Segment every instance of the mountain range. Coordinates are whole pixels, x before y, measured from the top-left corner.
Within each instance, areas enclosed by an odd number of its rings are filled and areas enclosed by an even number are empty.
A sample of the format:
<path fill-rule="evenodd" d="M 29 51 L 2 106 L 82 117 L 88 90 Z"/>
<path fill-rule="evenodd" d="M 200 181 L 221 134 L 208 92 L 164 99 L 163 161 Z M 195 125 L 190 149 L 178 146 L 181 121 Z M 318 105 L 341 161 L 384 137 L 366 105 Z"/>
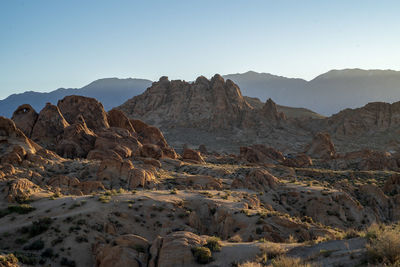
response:
<path fill-rule="evenodd" d="M 56 104 L 58 100 L 70 95 L 77 95 L 91 97 L 95 98 L 103 103 L 105 109 L 109 110 L 121 104 L 131 97 L 138 95 L 144 92 L 146 88 L 150 86 L 152 82 L 150 80 L 142 79 L 135 79 L 129 78 L 125 79 L 111 78 L 103 78 L 95 81 L 79 89 L 67 88 L 69 89 L 62 88 L 46 93 L 30 91 L 18 94 L 13 94 L 3 100 L 0 100 L 0 116 L 11 117 L 13 113 L 21 104 L 28 103 L 36 110 L 40 110 L 48 103 Z"/>
<path fill-rule="evenodd" d="M 400 100 L 400 72 L 391 70 L 377 70 L 345 69 L 343 70 L 332 70 L 318 76 L 310 81 L 302 79 L 284 77 L 270 74 L 251 71 L 243 73 L 223 75 L 224 79 L 231 79 L 239 86 L 244 96 L 254 97 L 258 98 L 263 102 L 270 98 L 280 105 L 291 107 L 304 107 L 323 115 L 328 116 L 347 108 L 355 108 L 360 107 L 370 102 L 382 101 L 391 103 Z M 10 117 L 19 105 L 29 102 L 35 110 L 41 110 L 47 102 L 55 104 L 57 100 L 69 95 L 77 95 L 93 97 L 102 102 L 106 110 L 120 105 L 130 98 L 143 93 L 153 82 L 145 79 L 130 79 L 106 78 L 97 80 L 79 89 L 66 89 L 62 88 L 46 93 L 42 93 L 29 91 L 24 93 L 14 94 L 0 101 L 0 115 Z"/>
<path fill-rule="evenodd" d="M 297 107 L 305 107 L 326 116 L 331 115 L 347 108 L 358 108 L 370 102 L 376 102 L 378 101 L 391 103 L 400 100 L 400 72 L 391 70 L 373 70 L 351 69 L 346 69 L 342 70 L 332 70 L 326 73 L 320 75 L 310 81 L 299 79 L 288 78 L 265 73 L 259 73 L 251 71 L 245 73 L 225 75 L 224 79 L 230 79 L 240 86 L 243 95 L 260 98 L 260 100 L 264 101 L 269 98 L 282 105 Z"/>

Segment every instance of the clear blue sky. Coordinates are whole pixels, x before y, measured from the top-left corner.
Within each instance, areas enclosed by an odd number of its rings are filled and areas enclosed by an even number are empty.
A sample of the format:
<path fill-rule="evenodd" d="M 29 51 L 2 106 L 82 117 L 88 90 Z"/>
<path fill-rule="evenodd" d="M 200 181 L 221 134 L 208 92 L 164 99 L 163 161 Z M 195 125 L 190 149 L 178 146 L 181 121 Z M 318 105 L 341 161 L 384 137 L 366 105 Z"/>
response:
<path fill-rule="evenodd" d="M 80 87 L 98 78 L 111 77 L 135 77 L 155 80 L 164 74 L 173 79 L 191 80 L 200 75 L 210 76 L 215 73 L 226 74 L 252 70 L 308 79 L 328 70 L 356 67 L 370 69 L 400 69 L 400 1 L 370 0 L 316 1 L 222 0 L 165 0 L 161 1 L 137 0 L 0 0 L 0 99 L 10 94 L 28 90 L 49 91 L 61 87 Z"/>

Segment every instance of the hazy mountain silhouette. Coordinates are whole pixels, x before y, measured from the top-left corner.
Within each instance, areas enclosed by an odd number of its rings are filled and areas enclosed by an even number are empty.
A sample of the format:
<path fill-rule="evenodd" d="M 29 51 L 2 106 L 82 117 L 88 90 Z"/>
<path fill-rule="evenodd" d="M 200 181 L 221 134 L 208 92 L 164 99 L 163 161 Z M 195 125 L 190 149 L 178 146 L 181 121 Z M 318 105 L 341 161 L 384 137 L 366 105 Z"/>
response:
<path fill-rule="evenodd" d="M 291 107 L 303 107 L 324 115 L 330 115 L 338 112 L 342 109 L 360 107 L 370 102 L 382 101 L 387 102 L 400 101 L 400 72 L 389 70 L 375 70 L 345 69 L 343 70 L 332 70 L 317 77 L 310 81 L 273 75 L 266 73 L 259 73 L 252 71 L 243 73 L 224 75 L 224 79 L 230 79 L 238 84 L 244 96 L 256 97 L 265 102 L 269 97 L 280 105 Z M 143 79 L 127 79 L 107 78 L 97 80 L 79 89 L 58 89 L 49 93 L 29 92 L 11 95 L 5 99 L 0 101 L 0 115 L 10 117 L 15 109 L 22 104 L 29 103 L 39 112 L 48 101 L 54 104 L 60 99 L 71 94 L 93 97 L 102 102 L 106 110 L 120 105 L 132 97 L 142 93 L 151 85 L 152 81 Z"/>
<path fill-rule="evenodd" d="M 257 97 L 264 101 L 268 98 L 272 98 L 277 103 L 288 106 L 297 107 L 305 107 L 324 115 L 330 115 L 346 108 L 351 108 L 360 107 L 370 102 L 382 101 L 387 102 L 400 101 L 400 72 L 389 70 L 375 70 L 346 69 L 342 70 L 332 70 L 317 77 L 310 81 L 299 79 L 286 78 L 265 73 L 259 73 L 251 71 L 245 73 L 225 75 L 224 78 L 228 78 L 238 84 L 244 96 Z"/>
<path fill-rule="evenodd" d="M 96 99 L 103 103 L 105 109 L 107 110 L 120 105 L 130 98 L 144 92 L 146 88 L 151 85 L 152 81 L 143 79 L 130 79 L 106 78 L 97 80 L 79 89 L 67 89 L 61 88 L 47 93 L 43 93 L 30 91 L 18 94 L 11 95 L 3 100 L 0 100 L 0 116 L 11 117 L 13 113 L 19 105 L 26 103 L 31 104 L 34 109 L 39 112 L 45 105 L 48 102 L 56 104 L 58 100 L 63 98 L 68 95 L 78 95 L 97 98 Z"/>

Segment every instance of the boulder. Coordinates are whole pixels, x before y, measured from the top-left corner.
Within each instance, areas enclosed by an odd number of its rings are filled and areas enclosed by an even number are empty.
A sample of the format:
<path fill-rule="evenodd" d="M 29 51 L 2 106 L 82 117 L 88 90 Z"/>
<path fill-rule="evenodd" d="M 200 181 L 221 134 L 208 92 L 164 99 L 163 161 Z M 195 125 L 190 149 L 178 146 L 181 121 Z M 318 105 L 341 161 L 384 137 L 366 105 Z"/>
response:
<path fill-rule="evenodd" d="M 54 150 L 59 140 L 61 135 L 64 133 L 64 129 L 68 127 L 69 123 L 65 120 L 58 107 L 48 103 L 41 111 L 35 124 L 33 128 L 32 135 L 31 137 L 33 141 L 38 142 L 42 146 L 50 150 Z"/>
<path fill-rule="evenodd" d="M 20 178 L 13 182 L 8 188 L 6 194 L 7 194 L 7 198 L 9 202 L 24 202 L 30 199 L 30 196 L 35 193 L 41 191 L 40 187 L 33 183 L 27 179 L 23 178 Z"/>
<path fill-rule="evenodd" d="M 96 260 L 96 266 L 101 267 L 126 266 L 135 267 L 141 267 L 147 265 L 148 257 L 148 252 L 149 244 L 147 240 L 142 237 L 136 235 L 130 234 L 126 234 L 128 235 L 119 236 L 110 244 L 105 244 L 103 243 L 94 245 L 94 252 Z"/>
<path fill-rule="evenodd" d="M 13 112 L 12 119 L 18 128 L 29 138 L 31 137 L 32 131 L 35 124 L 38 118 L 38 114 L 29 104 L 25 104 L 20 106 Z"/>
<path fill-rule="evenodd" d="M 73 96 L 67 96 L 61 100 L 59 100 L 57 105 L 67 121 L 71 124 L 76 123 L 80 115 L 82 115 L 86 122 L 88 127 L 93 130 L 97 130 L 105 128 L 109 128 L 109 124 L 107 119 L 107 115 L 102 104 L 98 101 L 96 99 L 82 96 L 71 95 Z"/>
<path fill-rule="evenodd" d="M 128 117 L 120 110 L 114 108 L 107 113 L 107 119 L 110 127 L 116 127 L 125 129 L 129 131 L 130 133 L 134 134 L 135 132 L 135 130 L 132 125 Z"/>
<path fill-rule="evenodd" d="M 279 151 L 271 147 L 268 147 L 264 145 L 260 144 L 250 146 L 246 147 L 240 147 L 240 156 L 242 159 L 247 161 L 251 163 L 276 163 L 281 162 L 285 159 L 284 158 L 283 154 Z"/>
<path fill-rule="evenodd" d="M 192 161 L 196 163 L 199 163 L 204 164 L 205 162 L 200 152 L 193 150 L 189 148 L 185 148 L 183 152 L 182 157 L 184 160 L 188 160 Z"/>
<path fill-rule="evenodd" d="M 327 133 L 319 132 L 314 137 L 311 143 L 306 146 L 305 151 L 304 153 L 314 158 L 327 159 L 331 159 L 335 157 L 336 153 L 334 145 L 331 140 L 331 136 Z"/>
<path fill-rule="evenodd" d="M 197 266 L 195 259 L 191 250 L 194 247 L 203 245 L 206 242 L 201 237 L 193 233 L 185 231 L 177 231 L 179 232 L 174 232 L 162 238 L 161 242 L 157 242 L 153 244 L 151 250 L 153 249 L 153 246 L 160 246 L 156 253 L 152 254 L 152 260 L 149 266 L 158 267 L 166 267 L 189 266 Z"/>
<path fill-rule="evenodd" d="M 235 178 L 231 184 L 231 188 L 246 188 L 257 191 L 262 190 L 266 190 L 275 189 L 279 183 L 279 180 L 274 176 L 270 174 L 267 170 L 261 169 L 256 169 L 251 171 L 246 176 L 243 180 L 243 178 Z"/>

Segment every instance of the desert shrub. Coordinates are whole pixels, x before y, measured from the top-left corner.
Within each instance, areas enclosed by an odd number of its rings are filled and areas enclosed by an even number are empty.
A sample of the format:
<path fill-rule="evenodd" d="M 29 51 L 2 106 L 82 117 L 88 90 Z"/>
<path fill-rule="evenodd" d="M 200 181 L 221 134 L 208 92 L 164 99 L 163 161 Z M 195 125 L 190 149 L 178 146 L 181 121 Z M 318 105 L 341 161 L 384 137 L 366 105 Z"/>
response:
<path fill-rule="evenodd" d="M 28 265 L 36 265 L 37 263 L 37 259 L 35 255 L 31 253 L 25 253 L 15 252 L 14 254 L 17 258 L 20 263 Z"/>
<path fill-rule="evenodd" d="M 75 267 L 76 265 L 75 261 L 67 259 L 68 258 L 63 257 L 61 260 L 60 265 L 63 266 L 71 267 Z"/>
<path fill-rule="evenodd" d="M 209 248 L 212 252 L 217 252 L 221 251 L 221 245 L 220 238 L 216 237 L 211 237 L 206 240 L 208 242 L 205 245 L 205 247 Z"/>
<path fill-rule="evenodd" d="M 25 227 L 24 226 L 21 230 L 22 233 L 28 233 L 30 237 L 33 237 L 38 235 L 48 230 L 52 222 L 52 219 L 48 217 L 45 217 L 33 222 L 31 226 Z"/>
<path fill-rule="evenodd" d="M 41 255 L 41 257 L 48 258 L 52 258 L 54 255 L 53 249 L 51 248 L 47 248 L 46 251 L 45 249 Z"/>
<path fill-rule="evenodd" d="M 380 232 L 376 232 L 374 237 L 372 233 L 368 234 L 372 236 L 370 240 L 366 247 L 367 249 L 367 258 L 370 263 L 395 264 L 400 262 L 400 230 L 395 228 L 386 227 L 386 228 L 381 230 Z"/>
<path fill-rule="evenodd" d="M 311 267 L 314 266 L 308 263 L 305 263 L 302 259 L 298 258 L 294 258 L 285 256 L 280 256 L 277 258 L 272 260 L 271 265 L 269 266 L 276 267 Z"/>
<path fill-rule="evenodd" d="M 281 246 L 281 245 L 274 243 L 266 243 L 261 246 L 261 248 L 260 248 L 264 264 L 266 261 L 273 259 L 286 253 L 286 249 Z"/>
<path fill-rule="evenodd" d="M 207 263 L 211 262 L 212 258 L 212 254 L 210 249 L 206 247 L 194 247 L 193 249 L 192 247 L 192 252 L 196 260 L 196 262 L 203 264 L 207 264 Z"/>
<path fill-rule="evenodd" d="M 43 240 L 39 239 L 40 240 L 37 240 L 33 242 L 27 246 L 24 247 L 24 250 L 39 250 L 43 249 L 45 245 Z"/>
<path fill-rule="evenodd" d="M 102 203 L 109 203 L 111 199 L 112 198 L 108 195 L 103 195 L 99 197 L 98 200 Z"/>
<path fill-rule="evenodd" d="M 9 212 L 12 213 L 14 212 L 20 214 L 26 214 L 35 210 L 35 208 L 28 204 L 22 204 L 20 205 L 13 205 L 8 207 Z"/>

